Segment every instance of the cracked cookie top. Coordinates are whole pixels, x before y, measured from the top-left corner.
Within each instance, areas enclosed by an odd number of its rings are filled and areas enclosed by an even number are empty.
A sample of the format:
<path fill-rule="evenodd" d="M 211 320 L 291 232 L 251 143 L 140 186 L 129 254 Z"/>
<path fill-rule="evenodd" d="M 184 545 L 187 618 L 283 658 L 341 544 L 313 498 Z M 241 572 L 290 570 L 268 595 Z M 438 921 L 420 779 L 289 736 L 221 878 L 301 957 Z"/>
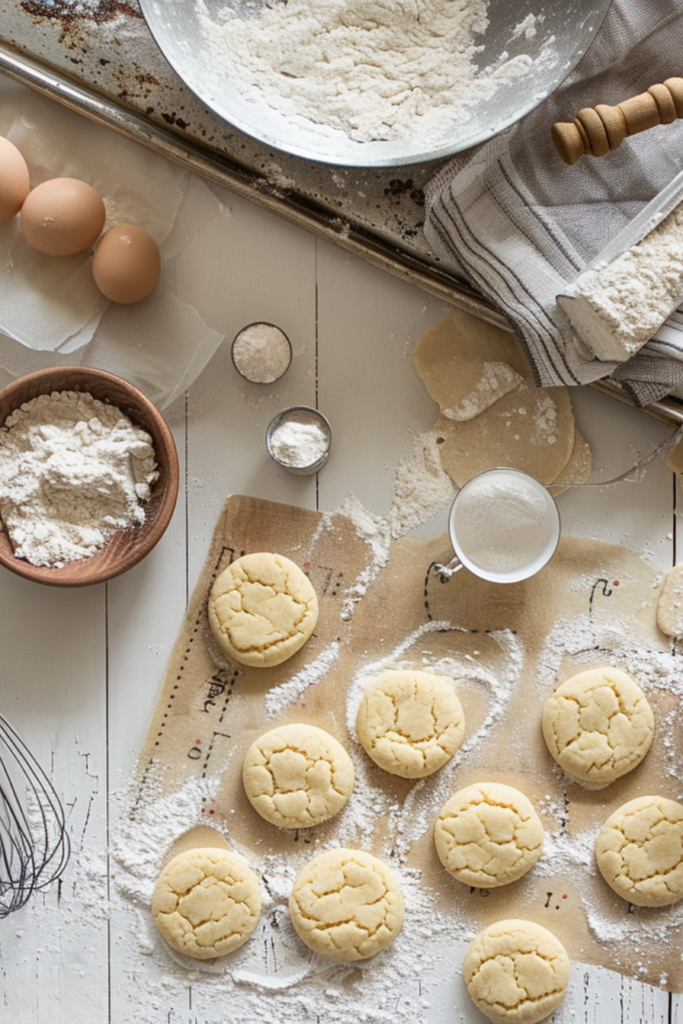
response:
<path fill-rule="evenodd" d="M 212 635 L 224 654 L 241 664 L 259 667 L 271 667 L 282 663 L 298 651 L 311 636 L 318 620 L 318 600 L 310 580 L 296 564 L 284 556 L 268 552 L 243 555 L 230 564 L 217 578 L 211 588 L 208 603 L 208 618 Z"/>
<path fill-rule="evenodd" d="M 278 727 L 264 734 L 252 743 L 245 755 L 242 774 L 244 788 L 249 801 L 261 816 L 272 824 L 289 829 L 310 827 L 335 815 L 346 805 L 354 785 L 353 763 L 345 749 L 334 737 L 321 728 L 306 724 L 290 724 Z"/>
<path fill-rule="evenodd" d="M 597 865 L 604 878 L 617 894 L 631 903 L 642 906 L 663 906 L 671 904 L 683 897 L 683 805 L 673 800 L 659 796 L 643 796 L 634 799 L 621 806 L 606 821 L 597 839 L 595 848 Z"/>
<path fill-rule="evenodd" d="M 385 672 L 370 684 L 365 691 L 358 711 L 357 722 L 358 737 L 367 754 L 384 770 L 404 778 L 421 778 L 431 774 L 447 763 L 463 742 L 465 725 L 463 709 L 453 687 L 445 678 L 426 672 L 409 670 L 393 671 Z"/>
<path fill-rule="evenodd" d="M 484 782 L 466 787 L 452 796 L 443 807 L 436 821 L 434 836 L 438 856 L 445 867 L 460 881 L 468 885 L 487 889 L 506 884 L 517 879 L 531 869 L 541 855 L 544 836 L 543 827 L 533 806 L 526 796 L 513 787 L 495 782 Z"/>
<path fill-rule="evenodd" d="M 353 849 L 338 848 L 323 853 L 308 863 L 297 878 L 289 900 L 289 911 L 294 928 L 303 941 L 314 951 L 339 961 L 353 961 L 372 957 L 391 943 L 401 930 L 404 910 L 403 897 L 392 872 L 383 862 L 367 852 Z"/>
<path fill-rule="evenodd" d="M 609 666 L 589 669 L 575 675 L 561 684 L 547 700 L 542 714 L 542 726 L 546 744 L 555 761 L 571 776 L 589 785 L 599 787 L 612 782 L 637 766 L 649 750 L 654 734 L 654 715 L 645 695 L 635 681 L 623 671 Z"/>
<path fill-rule="evenodd" d="M 258 924 L 261 907 L 260 887 L 257 877 L 244 858 L 231 851 L 213 847 L 191 849 L 174 857 L 161 871 L 152 896 L 152 912 L 156 926 L 167 943 L 176 950 L 194 959 L 210 959 L 232 952 L 247 940 Z"/>
<path fill-rule="evenodd" d="M 463 975 L 468 992 L 478 1008 L 495 1024 L 537 1024 L 551 1014 L 562 1002 L 566 994 L 570 971 L 570 961 L 562 943 L 550 932 L 541 926 L 525 920 L 511 919 L 497 922 L 484 929 L 475 939 L 466 954 L 463 965 Z"/>

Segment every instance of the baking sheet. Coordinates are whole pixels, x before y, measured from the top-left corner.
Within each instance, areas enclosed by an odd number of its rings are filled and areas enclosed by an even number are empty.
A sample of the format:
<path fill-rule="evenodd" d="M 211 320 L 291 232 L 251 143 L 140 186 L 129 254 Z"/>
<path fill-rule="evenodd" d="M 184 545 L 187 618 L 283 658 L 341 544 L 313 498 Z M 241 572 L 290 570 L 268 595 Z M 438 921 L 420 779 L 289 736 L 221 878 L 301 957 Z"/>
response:
<path fill-rule="evenodd" d="M 392 947 L 371 963 L 373 985 L 404 984 L 408 999 L 416 966 L 448 962 L 450 972 L 480 926 L 502 917 L 520 917 L 538 921 L 557 933 L 574 961 L 597 964 L 673 991 L 683 990 L 683 967 L 679 936 L 683 906 L 656 909 L 636 908 L 619 899 L 601 880 L 593 860 L 594 839 L 607 816 L 626 800 L 652 791 L 680 800 L 683 742 L 676 724 L 683 694 L 673 654 L 655 624 L 661 577 L 639 554 L 619 546 L 580 538 L 564 538 L 553 561 L 534 579 L 505 587 L 486 584 L 464 570 L 443 585 L 433 567 L 449 555 L 448 539 L 400 539 L 379 557 L 375 538 L 349 513 L 324 514 L 239 496 L 226 501 L 182 629 L 171 656 L 145 742 L 127 813 L 127 828 L 143 830 L 162 806 L 169 820 L 167 848 L 155 850 L 157 872 L 182 833 L 198 825 L 215 827 L 259 870 L 267 897 L 259 939 L 214 968 L 227 984 L 251 983 L 277 1000 L 280 989 L 314 994 L 327 965 L 306 952 L 289 927 L 285 900 L 296 872 L 317 851 L 342 844 L 368 849 L 392 864 L 408 897 L 405 928 Z M 657 732 L 652 749 L 640 767 L 606 788 L 591 791 L 570 780 L 552 761 L 541 736 L 540 709 L 555 684 L 582 668 L 607 663 L 626 669 L 644 688 L 656 714 Z M 253 550 L 276 550 L 298 561 L 310 575 L 322 604 L 319 624 L 309 643 L 291 661 L 264 671 L 223 662 L 208 631 L 205 608 L 210 581 L 234 558 Z M 466 714 L 466 739 L 458 755 L 435 776 L 416 782 L 390 777 L 369 761 L 355 738 L 355 712 L 366 681 L 385 667 L 434 669 L 452 676 Z M 313 829 L 287 832 L 264 823 L 245 799 L 240 780 L 242 754 L 256 736 L 279 723 L 298 720 L 320 725 L 339 737 L 353 757 L 357 783 L 349 805 L 339 816 Z M 457 788 L 486 779 L 514 784 L 533 799 L 546 829 L 545 854 L 525 878 L 497 890 L 467 889 L 440 867 L 431 832 L 438 811 Z M 154 886 L 151 865 L 139 893 Z M 156 953 L 168 962 L 169 951 L 157 940 Z M 151 916 L 143 904 L 142 921 L 153 931 Z M 261 952 L 277 942 L 275 961 Z M 198 965 L 174 956 L 187 970 Z"/>

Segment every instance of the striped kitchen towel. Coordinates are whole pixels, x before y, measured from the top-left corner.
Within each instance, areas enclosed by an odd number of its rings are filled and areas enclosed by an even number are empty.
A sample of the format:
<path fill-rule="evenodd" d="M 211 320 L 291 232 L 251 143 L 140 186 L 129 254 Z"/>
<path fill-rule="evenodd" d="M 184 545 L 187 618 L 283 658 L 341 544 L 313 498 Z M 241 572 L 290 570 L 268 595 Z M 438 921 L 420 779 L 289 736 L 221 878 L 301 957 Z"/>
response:
<path fill-rule="evenodd" d="M 572 168 L 561 162 L 550 137 L 553 122 L 572 120 L 579 109 L 599 103 L 615 104 L 670 77 L 683 75 L 683 3 L 679 0 L 612 0 L 608 14 L 591 47 L 564 84 L 517 125 L 480 147 L 459 154 L 441 168 L 427 186 L 425 232 L 430 245 L 445 264 L 465 278 L 506 313 L 521 340 L 539 385 L 582 384 L 608 376 L 618 381 L 640 407 L 673 393 L 683 397 L 683 315 L 681 307 L 636 355 L 622 363 L 599 361 L 577 336 L 556 300 L 604 247 L 683 167 L 683 121 L 662 125 L 625 140 L 619 149 L 599 159 L 584 155 Z"/>

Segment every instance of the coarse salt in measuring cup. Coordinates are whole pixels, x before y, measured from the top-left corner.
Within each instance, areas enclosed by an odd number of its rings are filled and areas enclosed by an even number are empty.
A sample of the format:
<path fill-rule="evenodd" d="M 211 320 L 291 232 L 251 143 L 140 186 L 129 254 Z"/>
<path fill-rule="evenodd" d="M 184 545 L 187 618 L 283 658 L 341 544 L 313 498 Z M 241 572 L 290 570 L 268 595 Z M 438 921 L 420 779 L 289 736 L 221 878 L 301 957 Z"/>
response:
<path fill-rule="evenodd" d="M 484 580 L 502 583 L 518 582 L 534 575 L 546 565 L 556 550 L 560 535 L 560 520 L 557 506 L 546 488 L 535 478 L 519 470 L 503 467 L 481 473 L 470 480 L 459 490 L 452 504 L 448 525 L 450 537 L 456 556 L 445 569 L 445 575 L 449 576 L 463 566 Z"/>
<path fill-rule="evenodd" d="M 331 443 L 331 427 L 325 416 L 316 409 L 305 406 L 294 406 L 286 409 L 274 417 L 266 431 L 266 447 L 271 457 L 282 467 L 295 474 L 308 475 L 318 471 L 328 459 Z"/>

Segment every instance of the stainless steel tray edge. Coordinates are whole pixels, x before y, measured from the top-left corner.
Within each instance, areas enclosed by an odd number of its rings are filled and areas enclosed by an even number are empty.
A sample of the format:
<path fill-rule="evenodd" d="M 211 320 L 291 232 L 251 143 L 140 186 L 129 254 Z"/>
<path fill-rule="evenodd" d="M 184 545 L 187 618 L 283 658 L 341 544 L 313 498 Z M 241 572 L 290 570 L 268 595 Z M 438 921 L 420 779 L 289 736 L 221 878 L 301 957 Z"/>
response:
<path fill-rule="evenodd" d="M 506 330 L 513 330 L 504 314 L 461 280 L 426 263 L 386 241 L 379 235 L 343 220 L 323 207 L 280 189 L 275 189 L 266 179 L 222 154 L 187 143 L 178 133 L 151 123 L 134 110 L 127 108 L 71 79 L 64 73 L 0 41 L 0 71 L 72 110 L 141 144 L 188 170 L 243 197 L 382 269 L 419 287 L 441 300 L 471 313 Z M 639 410 L 676 427 L 683 423 L 683 402 L 673 398 L 667 398 Z M 604 379 L 593 384 L 596 389 L 630 406 L 635 405 L 616 383 Z"/>

